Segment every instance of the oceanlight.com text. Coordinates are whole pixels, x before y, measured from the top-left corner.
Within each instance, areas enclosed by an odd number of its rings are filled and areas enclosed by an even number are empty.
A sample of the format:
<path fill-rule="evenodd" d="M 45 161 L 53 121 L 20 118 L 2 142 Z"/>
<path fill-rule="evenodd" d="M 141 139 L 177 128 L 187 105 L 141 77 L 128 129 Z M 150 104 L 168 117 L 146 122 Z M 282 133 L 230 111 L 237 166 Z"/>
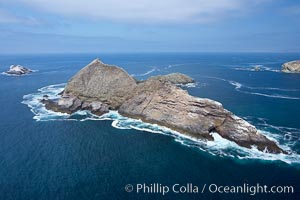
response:
<path fill-rule="evenodd" d="M 139 183 L 137 184 L 127 184 L 125 187 L 125 191 L 127 192 L 139 194 L 157 194 L 166 195 L 169 193 L 182 194 L 186 193 L 193 194 L 202 194 L 206 193 L 217 194 L 248 194 L 252 196 L 258 194 L 294 194 L 294 186 L 283 186 L 277 185 L 271 186 L 260 184 L 251 185 L 246 183 L 240 185 L 230 186 L 221 185 L 213 184 L 208 184 L 198 185 L 190 183 L 182 184 L 165 185 L 158 183 L 147 184 L 145 183 Z"/>

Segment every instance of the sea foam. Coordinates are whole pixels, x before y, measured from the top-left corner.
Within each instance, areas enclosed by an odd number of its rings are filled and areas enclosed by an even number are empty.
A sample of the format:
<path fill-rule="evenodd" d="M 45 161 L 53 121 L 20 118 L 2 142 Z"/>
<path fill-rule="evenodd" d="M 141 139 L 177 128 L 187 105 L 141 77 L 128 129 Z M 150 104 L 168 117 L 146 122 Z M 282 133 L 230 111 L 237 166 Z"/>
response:
<path fill-rule="evenodd" d="M 249 117 L 246 119 L 253 123 L 257 119 L 256 124 L 266 136 L 280 144 L 280 146 L 290 153 L 288 154 L 273 154 L 261 152 L 254 146 L 250 149 L 242 147 L 233 142 L 221 137 L 218 133 L 211 133 L 211 134 L 215 141 L 206 141 L 185 135 L 171 129 L 154 124 L 146 123 L 141 120 L 128 118 L 121 115 L 116 111 L 111 111 L 101 116 L 94 115 L 88 111 L 79 111 L 70 115 L 63 113 L 59 113 L 48 110 L 45 107 L 40 101 L 44 95 L 47 95 L 49 99 L 59 99 L 59 93 L 63 91 L 65 84 L 58 84 L 44 87 L 38 90 L 38 92 L 32 94 L 24 95 L 22 103 L 27 105 L 34 115 L 33 119 L 40 121 L 65 120 L 79 121 L 96 120 L 111 120 L 113 128 L 122 129 L 131 129 L 165 135 L 174 138 L 174 141 L 191 148 L 195 148 L 215 156 L 230 158 L 241 161 L 253 160 L 272 161 L 279 161 L 300 166 L 300 154 L 296 152 L 292 149 L 296 142 L 299 142 L 299 138 L 293 138 L 297 135 L 294 133 L 300 130 L 286 127 L 279 127 L 273 126 L 274 129 L 269 129 L 272 125 L 267 124 L 265 119 Z M 288 138 L 284 133 L 283 135 L 282 130 L 289 130 L 290 137 Z M 267 130 L 276 130 L 276 127 L 279 131 L 270 132 Z"/>
<path fill-rule="evenodd" d="M 276 72 L 280 72 L 280 70 L 271 68 L 272 67 L 267 67 L 263 65 L 259 64 L 255 64 L 257 65 L 252 65 L 245 67 L 233 67 L 232 69 L 236 70 L 247 71 L 259 72 L 261 71 Z"/>
<path fill-rule="evenodd" d="M 283 94 L 279 94 L 279 93 L 286 92 L 298 94 L 300 90 L 296 89 L 275 88 L 273 87 L 254 87 L 248 86 L 244 84 L 231 80 L 226 79 L 218 77 L 208 76 L 204 76 L 202 77 L 213 79 L 220 80 L 228 83 L 233 86 L 236 91 L 247 94 L 261 96 L 270 98 L 285 99 L 296 100 L 300 100 L 300 97 Z"/>
<path fill-rule="evenodd" d="M 146 72 L 141 74 L 131 74 L 131 76 L 137 77 L 141 77 L 146 76 L 156 71 L 160 71 L 159 70 L 157 67 L 153 67 L 153 68 Z"/>
<path fill-rule="evenodd" d="M 17 74 L 10 74 L 6 72 L 1 72 L 1 75 L 10 76 L 14 77 L 27 76 L 31 75 L 35 72 L 38 72 L 40 70 L 32 70 L 32 68 L 30 73 L 28 73 L 19 75 Z"/>

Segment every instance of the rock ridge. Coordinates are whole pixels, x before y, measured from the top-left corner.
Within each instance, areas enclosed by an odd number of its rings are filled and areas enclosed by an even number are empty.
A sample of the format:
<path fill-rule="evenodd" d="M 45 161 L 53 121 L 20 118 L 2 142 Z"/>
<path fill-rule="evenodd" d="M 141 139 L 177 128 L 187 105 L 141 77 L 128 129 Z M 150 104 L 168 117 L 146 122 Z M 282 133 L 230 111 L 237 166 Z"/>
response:
<path fill-rule="evenodd" d="M 243 147 L 249 148 L 256 146 L 258 150 L 273 153 L 286 153 L 273 141 L 269 139 L 258 131 L 254 126 L 224 108 L 221 103 L 213 100 L 191 96 L 187 91 L 174 85 L 194 82 L 194 80 L 185 75 L 177 73 L 163 76 L 151 77 L 144 81 L 138 82 L 122 69 L 116 66 L 105 64 L 98 59 L 96 59 L 81 70 L 69 80 L 62 95 L 58 101 L 54 101 L 44 98 L 42 101 L 48 109 L 59 112 L 73 113 L 79 110 L 89 110 L 93 113 L 99 115 L 109 112 L 109 110 L 117 110 L 121 115 L 132 118 L 139 119 L 145 122 L 152 123 L 167 127 L 186 135 L 205 140 L 213 140 L 211 133 L 216 132 L 221 136 Z"/>

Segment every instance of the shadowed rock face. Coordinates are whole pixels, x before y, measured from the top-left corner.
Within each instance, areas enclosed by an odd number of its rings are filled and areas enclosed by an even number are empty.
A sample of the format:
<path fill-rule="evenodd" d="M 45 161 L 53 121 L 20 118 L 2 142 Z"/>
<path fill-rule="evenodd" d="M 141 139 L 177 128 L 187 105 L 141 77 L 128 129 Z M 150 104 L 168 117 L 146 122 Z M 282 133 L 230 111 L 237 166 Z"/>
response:
<path fill-rule="evenodd" d="M 296 60 L 298 61 L 293 61 L 285 63 L 282 66 L 282 72 L 289 73 L 300 73 L 300 60 Z"/>
<path fill-rule="evenodd" d="M 152 77 L 145 81 L 138 83 L 123 70 L 117 67 L 104 64 L 98 60 L 95 60 L 77 73 L 68 83 L 61 98 L 58 102 L 53 102 L 46 99 L 41 101 L 46 104 L 46 108 L 56 111 L 71 113 L 80 110 L 89 110 L 96 114 L 101 115 L 109 111 L 109 109 L 118 110 L 120 114 L 128 117 L 140 119 L 146 122 L 159 124 L 190 136 L 202 139 L 213 140 L 213 138 L 209 133 L 216 132 L 225 138 L 245 147 L 250 148 L 253 144 L 261 151 L 267 150 L 272 153 L 286 153 L 276 145 L 277 144 L 258 132 L 256 128 L 244 120 L 236 116 L 227 110 L 218 102 L 209 99 L 194 97 L 190 95 L 184 90 L 171 83 L 178 84 L 183 76 L 177 74 L 168 76 Z"/>

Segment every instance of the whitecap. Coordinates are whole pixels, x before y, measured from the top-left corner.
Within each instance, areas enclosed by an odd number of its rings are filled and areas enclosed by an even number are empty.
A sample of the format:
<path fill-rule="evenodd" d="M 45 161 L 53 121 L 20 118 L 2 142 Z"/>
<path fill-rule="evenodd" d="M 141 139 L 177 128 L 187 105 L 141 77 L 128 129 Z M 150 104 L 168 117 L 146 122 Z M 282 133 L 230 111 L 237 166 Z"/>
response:
<path fill-rule="evenodd" d="M 204 64 L 200 62 L 191 62 L 189 63 L 180 63 L 170 64 L 164 67 L 164 69 L 169 69 L 174 67 L 178 67 L 182 66 L 191 65 Z"/>
<path fill-rule="evenodd" d="M 198 83 L 196 82 L 192 83 L 182 84 L 175 84 L 178 86 L 182 87 L 193 88 L 197 87 Z"/>
<path fill-rule="evenodd" d="M 215 141 L 208 141 L 202 140 L 189 136 L 180 133 L 171 129 L 154 124 L 146 123 L 139 119 L 133 119 L 122 116 L 116 111 L 111 111 L 101 116 L 95 115 L 88 111 L 78 111 L 72 115 L 54 112 L 46 109 L 40 101 L 44 95 L 47 95 L 49 99 L 55 99 L 59 98 L 59 94 L 64 88 L 65 84 L 58 84 L 44 87 L 38 90 L 38 92 L 32 94 L 24 95 L 22 103 L 26 104 L 34 114 L 34 119 L 38 121 L 69 120 L 73 121 L 102 120 L 111 120 L 113 128 L 122 129 L 132 129 L 160 134 L 173 137 L 174 141 L 191 148 L 196 148 L 204 152 L 206 152 L 214 156 L 225 157 L 243 160 L 250 160 L 279 161 L 291 164 L 300 164 L 300 155 L 293 151 L 292 147 L 296 144 L 291 142 L 295 141 L 294 134 L 295 129 L 286 127 L 289 131 L 291 140 L 287 140 L 285 134 L 272 133 L 262 128 L 267 126 L 266 119 L 262 118 L 258 118 L 258 128 L 269 138 L 279 143 L 281 147 L 291 154 L 273 154 L 259 151 L 254 145 L 251 149 L 241 147 L 233 142 L 221 137 L 218 133 L 211 133 L 211 134 Z M 254 119 L 248 116 L 249 121 Z"/>
<path fill-rule="evenodd" d="M 270 67 L 266 67 L 266 66 L 259 64 L 255 64 L 257 65 L 252 65 L 245 67 L 232 67 L 232 69 L 236 70 L 247 71 L 258 72 L 262 71 L 277 72 L 282 72 L 278 69 L 274 69 Z"/>
<path fill-rule="evenodd" d="M 300 91 L 300 90 L 296 89 L 275 88 L 273 87 L 251 87 L 238 82 L 217 77 L 208 76 L 204 76 L 204 77 L 224 81 L 228 83 L 233 86 L 234 86 L 235 90 L 242 93 L 260 96 L 271 98 L 284 99 L 296 100 L 300 100 L 300 97 L 291 96 L 287 95 L 284 95 L 276 93 L 269 94 L 267 93 L 257 92 L 262 90 L 267 91 L 269 90 L 272 91 L 282 92 L 280 91 L 287 92 L 296 92 Z M 246 91 L 245 89 L 251 90 L 250 91 Z M 259 90 L 257 91 L 254 90 Z M 244 89 L 242 88 L 246 88 Z"/>
<path fill-rule="evenodd" d="M 155 67 L 150 70 L 144 73 L 140 74 L 131 74 L 131 76 L 136 76 L 141 77 L 142 76 L 146 76 L 156 71 L 159 71 L 159 69 Z"/>
<path fill-rule="evenodd" d="M 243 84 L 233 81 L 228 81 L 231 85 L 235 86 L 235 89 L 240 92 L 247 94 L 249 94 L 261 96 L 272 98 L 287 99 L 295 100 L 299 100 L 300 98 L 300 97 L 296 97 L 283 95 L 277 94 L 267 94 L 258 92 L 254 92 L 244 91 L 240 89 L 243 87 L 254 90 L 257 88 L 245 86 Z M 292 90 L 283 89 L 279 89 L 282 91 L 290 91 Z M 269 88 L 264 88 L 264 90 L 269 90 Z M 272 88 L 271 90 L 276 90 L 276 88 Z M 259 89 L 261 89 L 260 87 Z"/>
<path fill-rule="evenodd" d="M 300 98 L 300 97 L 295 97 L 282 95 L 276 94 L 267 94 L 255 92 L 251 92 L 239 91 L 247 94 L 251 94 L 261 96 L 273 98 L 286 99 L 295 100 L 299 100 Z"/>
<path fill-rule="evenodd" d="M 296 92 L 300 91 L 299 89 L 287 89 L 281 88 L 267 87 L 256 87 L 244 86 L 250 89 L 261 90 L 270 90 L 281 91 L 292 92 Z"/>
<path fill-rule="evenodd" d="M 35 115 L 34 118 L 38 121 L 45 121 L 53 119 L 57 119 L 60 117 L 66 119 L 70 116 L 68 114 L 51 111 L 46 109 L 42 102 L 41 101 L 45 95 L 49 96 L 46 98 L 51 99 L 55 99 L 59 98 L 58 94 L 63 91 L 65 85 L 64 83 L 62 84 L 51 85 L 38 89 L 38 93 L 29 94 L 23 96 L 23 100 L 22 103 L 27 105 L 30 109 Z"/>
<path fill-rule="evenodd" d="M 195 82 L 194 83 L 180 84 L 175 84 L 178 86 L 184 88 L 200 88 L 205 87 L 209 84 L 204 82 L 203 83 Z"/>
<path fill-rule="evenodd" d="M 234 86 L 235 86 L 236 89 L 240 89 L 242 86 L 242 84 L 234 81 L 229 81 L 230 84 Z"/>
<path fill-rule="evenodd" d="M 40 71 L 38 70 L 31 70 L 31 72 L 24 74 L 19 75 L 15 74 L 11 74 L 4 72 L 1 73 L 1 75 L 9 76 L 18 77 L 32 75 L 32 73 Z"/>

